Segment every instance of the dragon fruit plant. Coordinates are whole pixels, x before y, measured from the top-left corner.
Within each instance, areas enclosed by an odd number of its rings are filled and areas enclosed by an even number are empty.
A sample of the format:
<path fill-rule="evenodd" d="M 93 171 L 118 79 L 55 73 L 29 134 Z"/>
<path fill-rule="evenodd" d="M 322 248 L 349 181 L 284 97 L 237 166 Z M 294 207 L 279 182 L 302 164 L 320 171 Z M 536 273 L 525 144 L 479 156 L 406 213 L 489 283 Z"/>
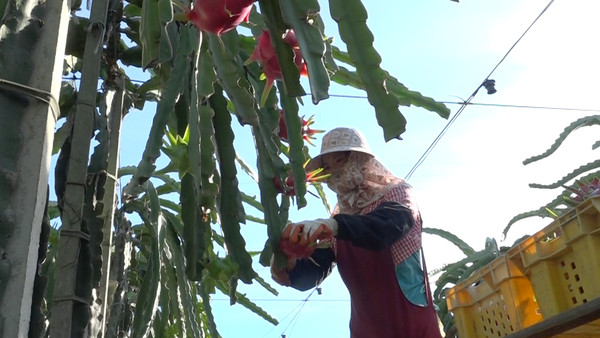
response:
<path fill-rule="evenodd" d="M 551 217 L 556 218 L 566 213 L 573 207 L 580 203 L 589 197 L 600 195 L 600 159 L 581 166 L 571 172 L 556 182 L 551 184 L 530 184 L 529 186 L 533 188 L 544 189 L 550 189 L 563 188 L 564 190 L 552 201 L 536 210 L 531 211 L 519 214 L 511 219 L 503 231 L 505 236 L 514 223 L 525 218 L 536 216 L 539 217 Z M 600 125 L 600 115 L 594 115 L 581 118 L 573 122 L 565 128 L 549 149 L 539 155 L 528 158 L 523 163 L 526 165 L 547 157 L 554 153 L 571 133 L 580 128 L 587 126 Z M 598 141 L 591 147 L 596 150 L 600 145 L 600 141 Z M 574 180 L 572 184 L 567 183 Z"/>

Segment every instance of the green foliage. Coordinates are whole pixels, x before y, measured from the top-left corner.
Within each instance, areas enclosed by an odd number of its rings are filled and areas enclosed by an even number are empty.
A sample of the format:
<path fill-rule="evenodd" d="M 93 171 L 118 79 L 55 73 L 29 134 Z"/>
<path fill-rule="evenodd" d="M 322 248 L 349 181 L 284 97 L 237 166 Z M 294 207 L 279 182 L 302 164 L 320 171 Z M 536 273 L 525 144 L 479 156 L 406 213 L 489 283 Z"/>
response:
<path fill-rule="evenodd" d="M 164 90 L 158 103 L 157 112 L 154 119 L 146 147 L 141 161 L 132 179 L 124 189 L 124 193 L 125 198 L 133 198 L 139 194 L 138 189 L 139 185 L 147 181 L 156 167 L 154 163 L 160 155 L 160 148 L 167 124 L 169 120 L 177 99 L 183 90 L 184 80 L 190 71 L 190 64 L 188 59 L 191 53 L 198 50 L 198 39 L 193 37 L 197 34 L 193 27 L 185 26 L 182 32 L 174 62 L 173 68 L 169 69 L 167 74 L 160 74 L 168 78 Z"/>
<path fill-rule="evenodd" d="M 582 127 L 591 126 L 600 124 L 600 115 L 594 115 L 581 118 L 575 121 L 568 125 L 558 137 L 555 141 L 546 151 L 539 155 L 533 156 L 523 161 L 523 164 L 526 165 L 538 161 L 547 157 L 554 153 L 567 138 L 571 133 Z M 592 148 L 596 149 L 596 145 Z"/>
<path fill-rule="evenodd" d="M 526 218 L 533 217 L 549 217 L 556 218 L 567 212 L 574 206 L 587 197 L 599 194 L 597 181 L 600 176 L 600 160 L 594 160 L 573 170 L 557 181 L 550 184 L 539 184 L 533 183 L 528 186 L 539 189 L 551 189 L 562 188 L 564 189 L 555 199 L 535 210 L 521 213 L 513 217 L 508 223 L 503 232 L 505 236 L 515 223 Z M 593 115 L 581 118 L 568 125 L 549 148 L 543 153 L 524 160 L 523 164 L 526 165 L 546 158 L 553 154 L 566 140 L 569 135 L 580 128 L 589 126 L 600 125 L 600 115 Z M 592 145 L 592 149 L 595 149 L 599 146 L 600 142 L 597 142 Z M 575 180 L 572 184 L 568 184 L 571 180 Z"/>
<path fill-rule="evenodd" d="M 291 27 L 294 31 L 301 49 L 308 69 L 312 100 L 314 104 L 329 97 L 328 91 L 330 82 L 329 75 L 324 62 L 324 58 L 326 46 L 324 36 L 324 27 L 319 27 L 319 23 L 322 23 L 319 17 L 320 7 L 317 0 L 293 0 L 280 2 L 282 14 L 284 19 Z"/>
<path fill-rule="evenodd" d="M 230 97 L 234 105 L 236 114 L 241 124 L 257 125 L 258 120 L 255 101 L 251 93 L 250 85 L 243 75 L 244 71 L 241 64 L 238 61 L 239 57 L 237 51 L 237 31 L 231 31 L 220 37 L 213 34 L 208 34 L 209 47 L 215 66 L 219 83 L 225 90 Z"/>
<path fill-rule="evenodd" d="M 173 26 L 169 24 L 173 18 L 172 2 L 169 0 L 149 0 L 142 3 L 141 16 L 141 22 L 139 26 L 139 33 L 142 50 L 142 65 L 144 69 L 155 65 L 162 62 L 169 61 L 173 56 L 172 40 L 168 30 Z"/>
<path fill-rule="evenodd" d="M 357 74 L 364 84 L 369 101 L 375 108 L 378 123 L 383 128 L 385 141 L 399 137 L 405 130 L 406 120 L 398 109 L 398 99 L 387 91 L 385 84 L 386 76 L 384 71 L 380 68 L 381 58 L 373 46 L 374 37 L 366 25 L 367 13 L 360 0 L 330 0 L 331 16 L 338 24 L 340 35 L 348 47 L 348 53 L 356 66 Z"/>
<path fill-rule="evenodd" d="M 143 281 L 137 295 L 136 304 L 135 315 L 132 328 L 132 337 L 144 337 L 148 336 L 158 309 L 159 303 L 161 277 L 160 273 L 163 262 L 163 257 L 161 253 L 164 244 L 165 236 L 165 218 L 161 215 L 160 206 L 157 193 L 151 182 L 147 182 L 147 189 L 148 199 L 145 212 L 141 216 L 145 219 L 144 223 L 149 234 L 150 244 L 146 249 L 149 253 L 149 257 L 147 257 L 147 266 L 142 277 Z"/>
<path fill-rule="evenodd" d="M 423 233 L 433 234 L 441 237 L 449 241 L 460 249 L 464 254 L 468 256 L 474 253 L 474 249 L 461 239 L 455 235 L 447 231 L 441 229 L 431 228 L 423 228 Z"/>
<path fill-rule="evenodd" d="M 190 329 L 190 336 L 195 337 L 200 337 L 201 325 L 195 310 L 198 302 L 197 301 L 196 292 L 194 292 L 195 286 L 191 278 L 187 278 L 184 273 L 186 267 L 184 254 L 183 254 L 179 240 L 181 236 L 176 229 L 182 226 L 177 227 L 174 225 L 180 223 L 176 217 L 171 216 L 167 218 L 168 228 L 166 234 L 166 241 L 167 245 L 163 253 L 165 259 L 172 260 L 172 264 L 166 264 L 162 267 L 167 273 L 167 279 L 172 285 L 168 287 L 168 290 L 177 290 L 180 297 L 168 297 L 172 304 L 170 312 L 174 319 L 178 320 L 180 326 L 176 332 L 185 332 Z M 181 311 L 183 315 L 178 315 L 176 311 Z"/>
<path fill-rule="evenodd" d="M 288 132 L 288 140 L 290 147 L 289 154 L 290 164 L 294 182 L 303 182 L 306 178 L 306 173 L 304 169 L 304 164 L 306 160 L 304 153 L 304 141 L 302 135 L 302 120 L 298 118 L 299 107 L 296 101 L 285 96 L 282 96 L 281 104 L 284 112 L 284 119 Z M 294 190 L 298 203 L 298 207 L 304 207 L 307 203 L 304 197 L 306 193 L 306 185 L 302 184 L 294 184 Z M 281 181 L 284 182 L 285 178 Z"/>
<path fill-rule="evenodd" d="M 197 189 L 198 185 L 192 175 L 188 173 L 182 179 L 180 200 L 181 208 L 181 216 L 183 223 L 183 232 L 185 255 L 186 261 L 189 262 L 186 267 L 186 274 L 190 280 L 199 280 L 203 267 L 202 265 L 206 248 L 206 241 L 207 233 L 210 229 L 210 225 L 203 217 L 198 205 L 198 196 Z"/>
<path fill-rule="evenodd" d="M 240 233 L 240 223 L 245 222 L 245 213 L 242 204 L 241 195 L 239 191 L 237 177 L 237 171 L 235 165 L 235 150 L 233 146 L 234 134 L 231 128 L 231 117 L 224 104 L 225 98 L 219 95 L 213 95 L 210 99 L 210 103 L 215 112 L 213 119 L 215 131 L 215 137 L 221 182 L 219 197 L 217 203 L 221 220 L 221 227 L 223 231 L 228 252 L 232 259 L 239 266 L 239 278 L 247 283 L 251 283 L 253 278 L 256 274 L 251 267 L 252 260 L 245 248 L 245 243 L 244 239 Z M 232 276 L 232 278 L 237 278 L 237 276 Z"/>

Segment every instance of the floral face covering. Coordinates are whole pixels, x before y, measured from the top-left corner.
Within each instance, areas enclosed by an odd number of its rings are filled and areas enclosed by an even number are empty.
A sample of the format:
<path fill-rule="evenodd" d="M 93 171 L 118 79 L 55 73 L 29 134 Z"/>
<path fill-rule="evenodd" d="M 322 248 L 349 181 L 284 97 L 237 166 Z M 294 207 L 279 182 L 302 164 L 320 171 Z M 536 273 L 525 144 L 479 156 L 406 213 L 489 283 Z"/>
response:
<path fill-rule="evenodd" d="M 352 214 L 360 212 L 363 208 L 378 200 L 397 184 L 404 182 L 404 181 L 396 177 L 378 161 L 371 155 L 358 152 L 351 152 L 345 165 L 339 170 L 333 173 L 326 182 L 329 188 L 337 193 L 338 201 L 338 208 L 340 213 Z"/>
<path fill-rule="evenodd" d="M 368 160 L 367 156 L 358 156 L 362 154 L 352 152 L 349 156 L 348 160 L 342 168 L 333 173 L 326 181 L 329 188 L 338 194 L 344 195 L 349 193 L 359 187 L 363 182 L 362 168 L 364 161 Z"/>

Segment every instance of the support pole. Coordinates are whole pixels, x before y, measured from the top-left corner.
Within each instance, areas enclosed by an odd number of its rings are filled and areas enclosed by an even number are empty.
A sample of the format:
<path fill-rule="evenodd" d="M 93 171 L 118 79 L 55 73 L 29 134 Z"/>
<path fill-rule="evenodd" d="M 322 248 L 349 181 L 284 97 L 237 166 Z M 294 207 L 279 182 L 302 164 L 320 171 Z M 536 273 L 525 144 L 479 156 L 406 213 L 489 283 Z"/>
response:
<path fill-rule="evenodd" d="M 116 204 L 117 184 L 117 179 L 119 163 L 120 137 L 123 114 L 123 103 L 124 97 L 123 80 L 119 77 L 116 82 L 118 88 L 112 91 L 111 97 L 107 100 L 110 105 L 108 109 L 109 133 L 109 153 L 107 171 L 107 180 L 105 186 L 105 190 L 103 204 L 103 221 L 104 225 L 103 229 L 102 252 L 102 278 L 100 282 L 99 292 L 102 302 L 102 326 L 101 337 L 105 337 L 108 320 L 108 310 L 110 307 L 113 295 L 109 290 L 115 290 L 118 284 L 114 276 L 110 275 L 111 268 L 113 228 Z"/>
<path fill-rule="evenodd" d="M 81 83 L 77 101 L 77 106 L 73 122 L 73 131 L 71 135 L 72 145 L 68 162 L 67 176 L 64 197 L 62 203 L 60 238 L 54 289 L 53 312 L 51 317 L 50 332 L 52 337 L 71 336 L 74 318 L 74 305 L 79 304 L 90 304 L 92 299 L 76 294 L 80 250 L 82 241 L 89 240 L 89 235 L 82 231 L 82 219 L 90 144 L 96 111 L 96 102 L 98 81 L 105 36 L 106 22 L 109 0 L 94 0 L 91 8 L 89 25 L 86 38 L 81 75 Z"/>
<path fill-rule="evenodd" d="M 3 20 L 0 24 L 0 337 L 28 337 L 34 278 L 36 273 L 40 232 L 45 207 L 52 146 L 56 121 L 59 114 L 56 99 L 59 95 L 69 16 L 70 0 L 41 1 L 35 0 L 5 1 Z"/>

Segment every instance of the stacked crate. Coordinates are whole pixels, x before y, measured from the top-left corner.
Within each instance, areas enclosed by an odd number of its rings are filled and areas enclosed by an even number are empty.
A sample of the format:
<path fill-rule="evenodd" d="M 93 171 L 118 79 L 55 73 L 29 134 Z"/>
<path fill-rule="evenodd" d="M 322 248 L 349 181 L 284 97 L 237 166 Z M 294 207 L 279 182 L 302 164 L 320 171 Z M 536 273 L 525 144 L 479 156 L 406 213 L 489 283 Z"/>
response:
<path fill-rule="evenodd" d="M 527 277 L 507 256 L 503 255 L 475 273 L 469 278 L 448 291 L 446 295 L 448 307 L 454 314 L 455 323 L 460 337 L 474 337 L 481 338 L 502 337 L 541 321 L 542 317 L 538 309 L 531 283 Z"/>
<path fill-rule="evenodd" d="M 576 307 L 600 296 L 600 196 L 588 199 L 538 232 L 524 240 L 466 280 L 458 284 L 447 292 L 448 309 L 454 313 L 458 333 L 461 338 L 502 337 L 525 328 Z M 588 325 L 579 329 L 579 333 L 600 337 L 600 329 L 598 325 Z"/>

